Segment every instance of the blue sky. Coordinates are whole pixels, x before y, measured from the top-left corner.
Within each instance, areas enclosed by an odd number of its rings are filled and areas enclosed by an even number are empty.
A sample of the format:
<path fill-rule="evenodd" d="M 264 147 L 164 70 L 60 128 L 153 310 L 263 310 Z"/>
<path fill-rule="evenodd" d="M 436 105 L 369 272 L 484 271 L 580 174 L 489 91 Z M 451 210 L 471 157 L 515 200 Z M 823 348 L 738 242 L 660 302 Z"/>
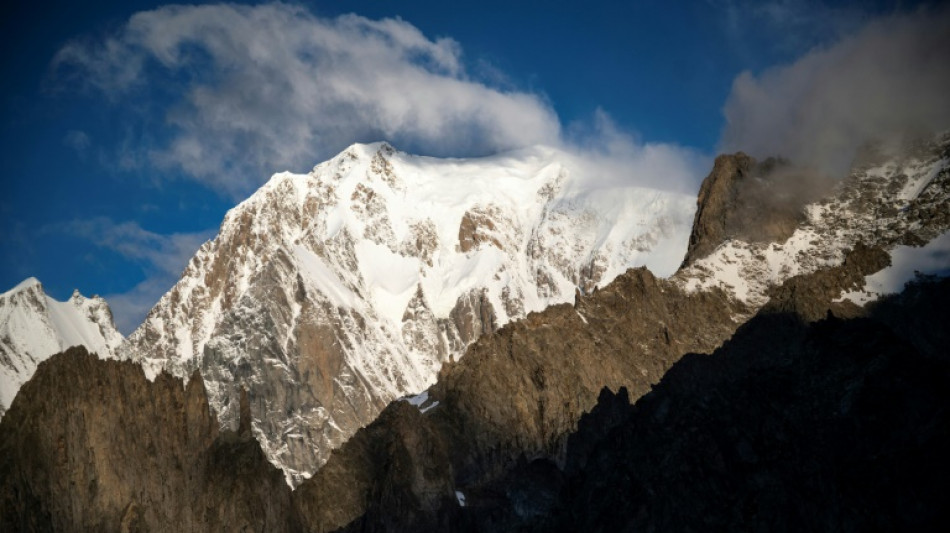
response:
<path fill-rule="evenodd" d="M 35 275 L 51 296 L 65 300 L 74 288 L 109 299 L 125 334 L 173 283 L 200 243 L 212 237 L 225 212 L 279 170 L 305 171 L 353 142 L 388 140 L 401 150 L 430 155 L 472 157 L 539 142 L 602 152 L 623 162 L 637 160 L 645 146 L 661 146 L 694 166 L 695 180 L 674 187 L 693 191 L 717 150 L 750 145 L 761 151 L 800 144 L 799 140 L 762 134 L 791 117 L 808 119 L 813 87 L 842 87 L 869 76 L 908 77 L 940 94 L 945 87 L 945 68 L 921 81 L 930 64 L 915 67 L 908 76 L 893 75 L 908 62 L 895 56 L 892 71 L 847 70 L 847 41 L 859 50 L 896 49 L 911 55 L 933 45 L 907 37 L 904 49 L 889 42 L 890 28 L 901 24 L 906 35 L 916 35 L 932 14 L 907 21 L 921 6 L 904 2 L 746 2 L 741 0 L 522 3 L 486 1 L 474 2 L 311 2 L 291 4 L 219 4 L 173 7 L 151 2 L 56 2 L 2 7 L 0 22 L 4 53 L 0 57 L 0 257 L 0 291 Z M 902 86 L 874 96 L 877 100 L 907 89 Z M 926 105 L 910 114 L 935 116 Z M 885 115 L 867 128 L 894 121 Z M 816 150 L 801 146 L 799 153 L 812 157 Z M 852 71 L 844 84 L 834 76 Z M 947 54 L 928 60 L 939 65 Z"/>

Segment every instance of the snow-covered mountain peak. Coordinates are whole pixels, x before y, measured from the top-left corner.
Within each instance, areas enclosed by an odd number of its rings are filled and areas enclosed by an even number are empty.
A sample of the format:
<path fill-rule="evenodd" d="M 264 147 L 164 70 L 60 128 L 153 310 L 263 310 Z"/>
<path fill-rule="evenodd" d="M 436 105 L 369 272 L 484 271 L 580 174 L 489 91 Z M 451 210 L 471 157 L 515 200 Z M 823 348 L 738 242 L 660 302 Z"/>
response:
<path fill-rule="evenodd" d="M 34 277 L 29 277 L 17 284 L 17 285 L 0 295 L 0 297 L 7 297 L 20 292 L 37 289 L 42 290 L 42 286 L 39 280 Z"/>
<path fill-rule="evenodd" d="M 115 328 L 111 312 L 105 301 L 99 297 L 85 298 L 76 290 L 67 302 L 60 302 L 46 295 L 40 282 L 36 278 L 30 277 L 4 293 L 0 294 L 0 415 L 8 407 L 22 384 L 29 380 L 39 363 L 54 354 L 76 345 L 83 345 L 101 357 L 113 357 L 124 339 Z"/>
<path fill-rule="evenodd" d="M 178 283 L 149 314 L 144 324 L 130 336 L 126 350 L 152 373 L 164 368 L 184 377 L 200 366 L 214 405 L 224 423 L 232 423 L 237 387 L 244 385 L 259 403 L 252 403 L 257 434 L 272 460 L 291 474 L 307 475 L 324 461 L 327 454 L 393 398 L 420 391 L 432 383 L 443 360 L 460 356 L 467 344 L 504 323 L 593 289 L 633 266 L 645 265 L 660 273 L 671 274 L 682 257 L 694 205 L 694 197 L 606 181 L 597 189 L 587 185 L 598 177 L 568 155 L 548 147 L 535 147 L 484 158 L 444 159 L 403 154 L 385 143 L 355 144 L 306 174 L 280 173 L 226 214 L 217 237 L 200 248 Z"/>

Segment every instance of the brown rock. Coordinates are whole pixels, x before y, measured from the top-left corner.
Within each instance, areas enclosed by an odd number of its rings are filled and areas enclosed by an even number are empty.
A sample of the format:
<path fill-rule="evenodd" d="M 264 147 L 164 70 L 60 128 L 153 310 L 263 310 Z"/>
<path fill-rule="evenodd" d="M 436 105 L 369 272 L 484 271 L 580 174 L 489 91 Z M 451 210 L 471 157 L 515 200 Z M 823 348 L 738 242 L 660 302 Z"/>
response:
<path fill-rule="evenodd" d="M 496 208 L 491 207 L 484 209 L 472 209 L 464 214 L 459 227 L 459 248 L 462 253 L 467 252 L 476 248 L 483 243 L 488 243 L 500 249 L 504 249 L 503 245 L 494 234 L 496 230 L 495 218 L 501 216 Z"/>
<path fill-rule="evenodd" d="M 101 360 L 80 348 L 73 348 L 42 363 L 33 378 L 20 391 L 0 425 L 0 531 L 200 531 L 223 530 L 288 531 L 295 526 L 290 507 L 290 493 L 279 470 L 269 464 L 253 437 L 218 431 L 218 423 L 210 412 L 202 379 L 196 373 L 185 388 L 180 380 L 162 374 L 150 383 L 136 364 Z"/>
<path fill-rule="evenodd" d="M 813 172 L 793 167 L 783 160 L 770 158 L 760 163 L 740 151 L 732 155 L 721 155 L 716 158 L 713 169 L 703 182 L 697 200 L 697 208 L 686 254 L 683 263 L 684 267 L 708 255 L 728 239 L 739 239 L 749 242 L 785 242 L 804 219 L 802 208 L 806 203 L 820 197 L 830 183 L 827 179 Z"/>

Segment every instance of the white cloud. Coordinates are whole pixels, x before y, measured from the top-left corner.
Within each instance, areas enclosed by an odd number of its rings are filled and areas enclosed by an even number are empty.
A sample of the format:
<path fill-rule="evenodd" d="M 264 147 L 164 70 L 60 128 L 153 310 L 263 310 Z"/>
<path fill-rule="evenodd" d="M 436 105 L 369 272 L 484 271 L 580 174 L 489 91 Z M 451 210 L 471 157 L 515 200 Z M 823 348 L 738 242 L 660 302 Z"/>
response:
<path fill-rule="evenodd" d="M 407 150 L 420 150 L 433 155 L 467 155 L 484 154 L 539 143 L 556 144 L 561 124 L 545 98 L 531 93 L 501 90 L 469 78 L 463 67 L 460 46 L 450 38 L 430 39 L 409 23 L 398 19 L 371 20 L 353 14 L 324 20 L 295 5 L 271 4 L 253 7 L 233 5 L 169 6 L 134 15 L 118 33 L 102 41 L 74 41 L 58 51 L 52 69 L 60 81 L 74 75 L 115 102 L 132 101 L 144 91 L 164 87 L 170 91 L 163 118 L 172 131 L 171 141 L 150 151 L 153 164 L 182 171 L 218 190 L 241 199 L 272 172 L 289 168 L 302 171 L 354 142 L 386 139 Z"/>
<path fill-rule="evenodd" d="M 127 112 L 127 131 L 148 133 L 128 136 L 114 149 L 101 149 L 104 166 L 122 171 L 154 165 L 198 181 L 234 199 L 243 199 L 276 170 L 306 170 L 354 142 L 385 140 L 406 151 L 443 156 L 479 156 L 536 144 L 554 145 L 578 158 L 578 164 L 607 188 L 623 182 L 693 193 L 709 162 L 694 151 L 669 144 L 645 143 L 616 127 L 605 112 L 599 110 L 590 121 L 565 133 L 553 108 L 543 95 L 514 89 L 505 74 L 474 60 L 480 79 L 467 72 L 460 45 L 449 38 L 432 39 L 401 19 L 370 20 L 353 14 L 324 20 L 297 6 L 274 4 L 251 6 L 226 5 L 170 6 L 136 14 L 114 34 L 100 40 L 74 40 L 59 51 L 51 65 L 55 82 L 83 87 Z M 70 231 L 140 263 L 147 279 L 126 293 L 107 295 L 122 332 L 129 332 L 168 288 L 173 285 L 192 253 L 210 233 L 158 235 L 131 223 L 117 224 L 105 218 L 72 223 Z"/>
<path fill-rule="evenodd" d="M 724 109 L 726 120 L 721 146 L 724 151 L 742 150 L 757 156 L 783 155 L 800 164 L 814 166 L 827 173 L 839 175 L 848 168 L 858 146 L 868 141 L 894 141 L 905 135 L 927 134 L 950 128 L 950 15 L 950 9 L 921 10 L 911 14 L 885 16 L 868 23 L 861 30 L 829 47 L 816 49 L 790 64 L 772 68 L 758 75 L 746 71 L 737 77 Z"/>
<path fill-rule="evenodd" d="M 567 129 L 565 142 L 568 146 L 567 151 L 578 159 L 577 167 L 586 169 L 588 174 L 600 177 L 595 181 L 584 181 L 587 186 L 608 188 L 633 183 L 641 186 L 695 195 L 699 183 L 711 166 L 712 159 L 695 150 L 671 144 L 643 142 L 633 134 L 623 131 L 603 109 L 597 109 L 591 120 L 573 124 Z"/>
<path fill-rule="evenodd" d="M 134 222 L 117 223 L 105 217 L 97 217 L 92 219 L 76 220 L 64 224 L 46 228 L 47 231 L 61 231 L 87 240 L 99 247 L 110 250 L 139 264 L 147 278 L 128 291 L 104 295 L 113 311 L 118 329 L 126 336 L 141 323 L 147 313 L 160 297 L 176 283 L 189 260 L 203 243 L 215 235 L 212 230 L 190 233 L 158 234 L 144 229 Z"/>

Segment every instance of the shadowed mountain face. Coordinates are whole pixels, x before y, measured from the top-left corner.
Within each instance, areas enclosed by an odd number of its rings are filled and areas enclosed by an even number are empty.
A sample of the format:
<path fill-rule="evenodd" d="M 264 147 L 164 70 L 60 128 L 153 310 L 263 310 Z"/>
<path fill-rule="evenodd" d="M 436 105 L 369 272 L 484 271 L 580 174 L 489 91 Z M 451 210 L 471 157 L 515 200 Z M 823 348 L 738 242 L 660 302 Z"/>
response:
<path fill-rule="evenodd" d="M 218 432 L 218 423 L 210 411 L 202 379 L 191 379 L 185 388 L 181 380 L 162 374 L 149 383 L 138 366 L 130 362 L 102 361 L 82 348 L 72 348 L 40 364 L 34 377 L 21 390 L 0 425 L 0 531 L 181 531 L 228 530 L 283 531 L 293 526 L 289 492 L 279 471 L 267 462 L 257 442 L 247 433 Z"/>
<path fill-rule="evenodd" d="M 367 511 L 347 526 L 347 531 L 410 531 L 451 529 L 477 531 L 606 531 L 747 529 L 798 531 L 803 529 L 886 530 L 928 529 L 950 519 L 942 505 L 950 494 L 944 482 L 950 467 L 945 451 L 950 443 L 950 418 L 945 407 L 950 399 L 950 337 L 942 325 L 949 322 L 950 281 L 912 287 L 905 295 L 878 303 L 867 316 L 846 320 L 830 317 L 813 323 L 792 312 L 767 308 L 740 329 L 732 339 L 711 355 L 688 355 L 672 366 L 657 386 L 631 408 L 625 387 L 617 396 L 603 390 L 594 411 L 579 421 L 578 430 L 567 439 L 566 452 L 532 453 L 526 431 L 527 419 L 508 426 L 512 441 L 477 447 L 503 430 L 485 431 L 486 420 L 498 421 L 498 415 L 485 415 L 478 421 L 459 414 L 451 399 L 421 416 L 406 405 L 392 404 L 383 417 L 350 443 L 378 434 L 389 434 L 395 417 L 401 430 L 413 423 L 429 432 L 425 444 L 449 451 L 449 461 L 417 448 L 415 473 L 438 472 L 445 486 L 454 480 L 466 503 L 429 511 L 410 503 L 423 492 L 403 485 L 400 508 L 368 494 L 386 493 L 373 480 L 359 502 Z M 335 482 L 319 475 L 302 486 L 296 495 L 303 521 L 318 530 L 333 530 L 317 504 Z M 366 445 L 344 446 L 328 464 L 336 479 L 353 479 Z M 497 403 L 515 412 L 523 400 L 511 393 Z M 813 274 L 798 279 L 798 287 L 825 283 L 824 276 Z M 810 298 L 816 291 L 803 290 L 785 299 Z M 790 306 L 811 311 L 816 304 L 798 303 Z M 646 391 L 633 389 L 634 399 Z M 826 300 L 826 312 L 835 305 Z"/>
<path fill-rule="evenodd" d="M 479 339 L 460 362 L 444 366 L 437 384 L 428 391 L 428 398 L 418 409 L 407 402 L 395 402 L 374 422 L 333 453 L 324 468 L 297 489 L 294 500 L 305 524 L 316 531 L 331 531 L 349 524 L 356 530 L 439 530 L 446 527 L 445 516 L 458 505 L 455 490 L 467 495 L 472 492 L 470 505 L 481 506 L 477 489 L 495 481 L 525 458 L 559 458 L 567 438 L 582 414 L 594 406 L 601 388 L 626 386 L 637 395 L 645 394 L 683 352 L 712 350 L 732 334 L 736 326 L 731 317 L 739 310 L 718 291 L 688 296 L 670 281 L 657 279 L 645 269 L 630 270 L 607 287 L 570 305 L 555 306 Z M 417 482 L 403 482 L 407 476 Z"/>
<path fill-rule="evenodd" d="M 832 317 L 809 325 L 790 314 L 760 314 L 711 356 L 689 355 L 676 364 L 653 391 L 632 406 L 608 393 L 571 439 L 557 522 L 563 531 L 740 530 L 798 531 L 832 529 L 841 531 L 938 530 L 950 523 L 948 475 L 950 440 L 950 337 L 943 326 L 950 318 L 945 301 L 950 295 L 950 281 L 910 287 L 905 294 L 878 305 L 867 317 L 846 321 Z"/>
<path fill-rule="evenodd" d="M 470 419 L 436 415 L 457 409 L 449 399 L 424 412 L 408 402 L 395 402 L 375 421 L 333 454 L 326 467 L 292 494 L 248 434 L 219 433 L 199 380 L 191 380 L 187 388 L 164 374 L 150 384 L 132 364 L 98 360 L 78 348 L 54 357 L 40 367 L 0 425 L 0 524 L 5 531 L 84 530 L 129 531 L 168 528 L 188 530 L 433 531 L 595 531 L 747 529 L 931 530 L 950 520 L 947 511 L 950 433 L 950 333 L 941 326 L 950 322 L 950 280 L 913 285 L 903 295 L 879 302 L 866 317 L 844 320 L 832 317 L 809 323 L 793 313 L 762 311 L 712 355 L 687 355 L 672 366 L 658 385 L 631 407 L 625 387 L 616 395 L 603 390 L 591 413 L 582 417 L 559 455 L 521 454 L 512 442 L 489 449 Z M 498 401 L 516 405 L 521 401 L 514 393 Z M 525 430 L 513 427 L 509 434 L 523 437 Z M 471 482 L 475 462 L 484 467 Z"/>

